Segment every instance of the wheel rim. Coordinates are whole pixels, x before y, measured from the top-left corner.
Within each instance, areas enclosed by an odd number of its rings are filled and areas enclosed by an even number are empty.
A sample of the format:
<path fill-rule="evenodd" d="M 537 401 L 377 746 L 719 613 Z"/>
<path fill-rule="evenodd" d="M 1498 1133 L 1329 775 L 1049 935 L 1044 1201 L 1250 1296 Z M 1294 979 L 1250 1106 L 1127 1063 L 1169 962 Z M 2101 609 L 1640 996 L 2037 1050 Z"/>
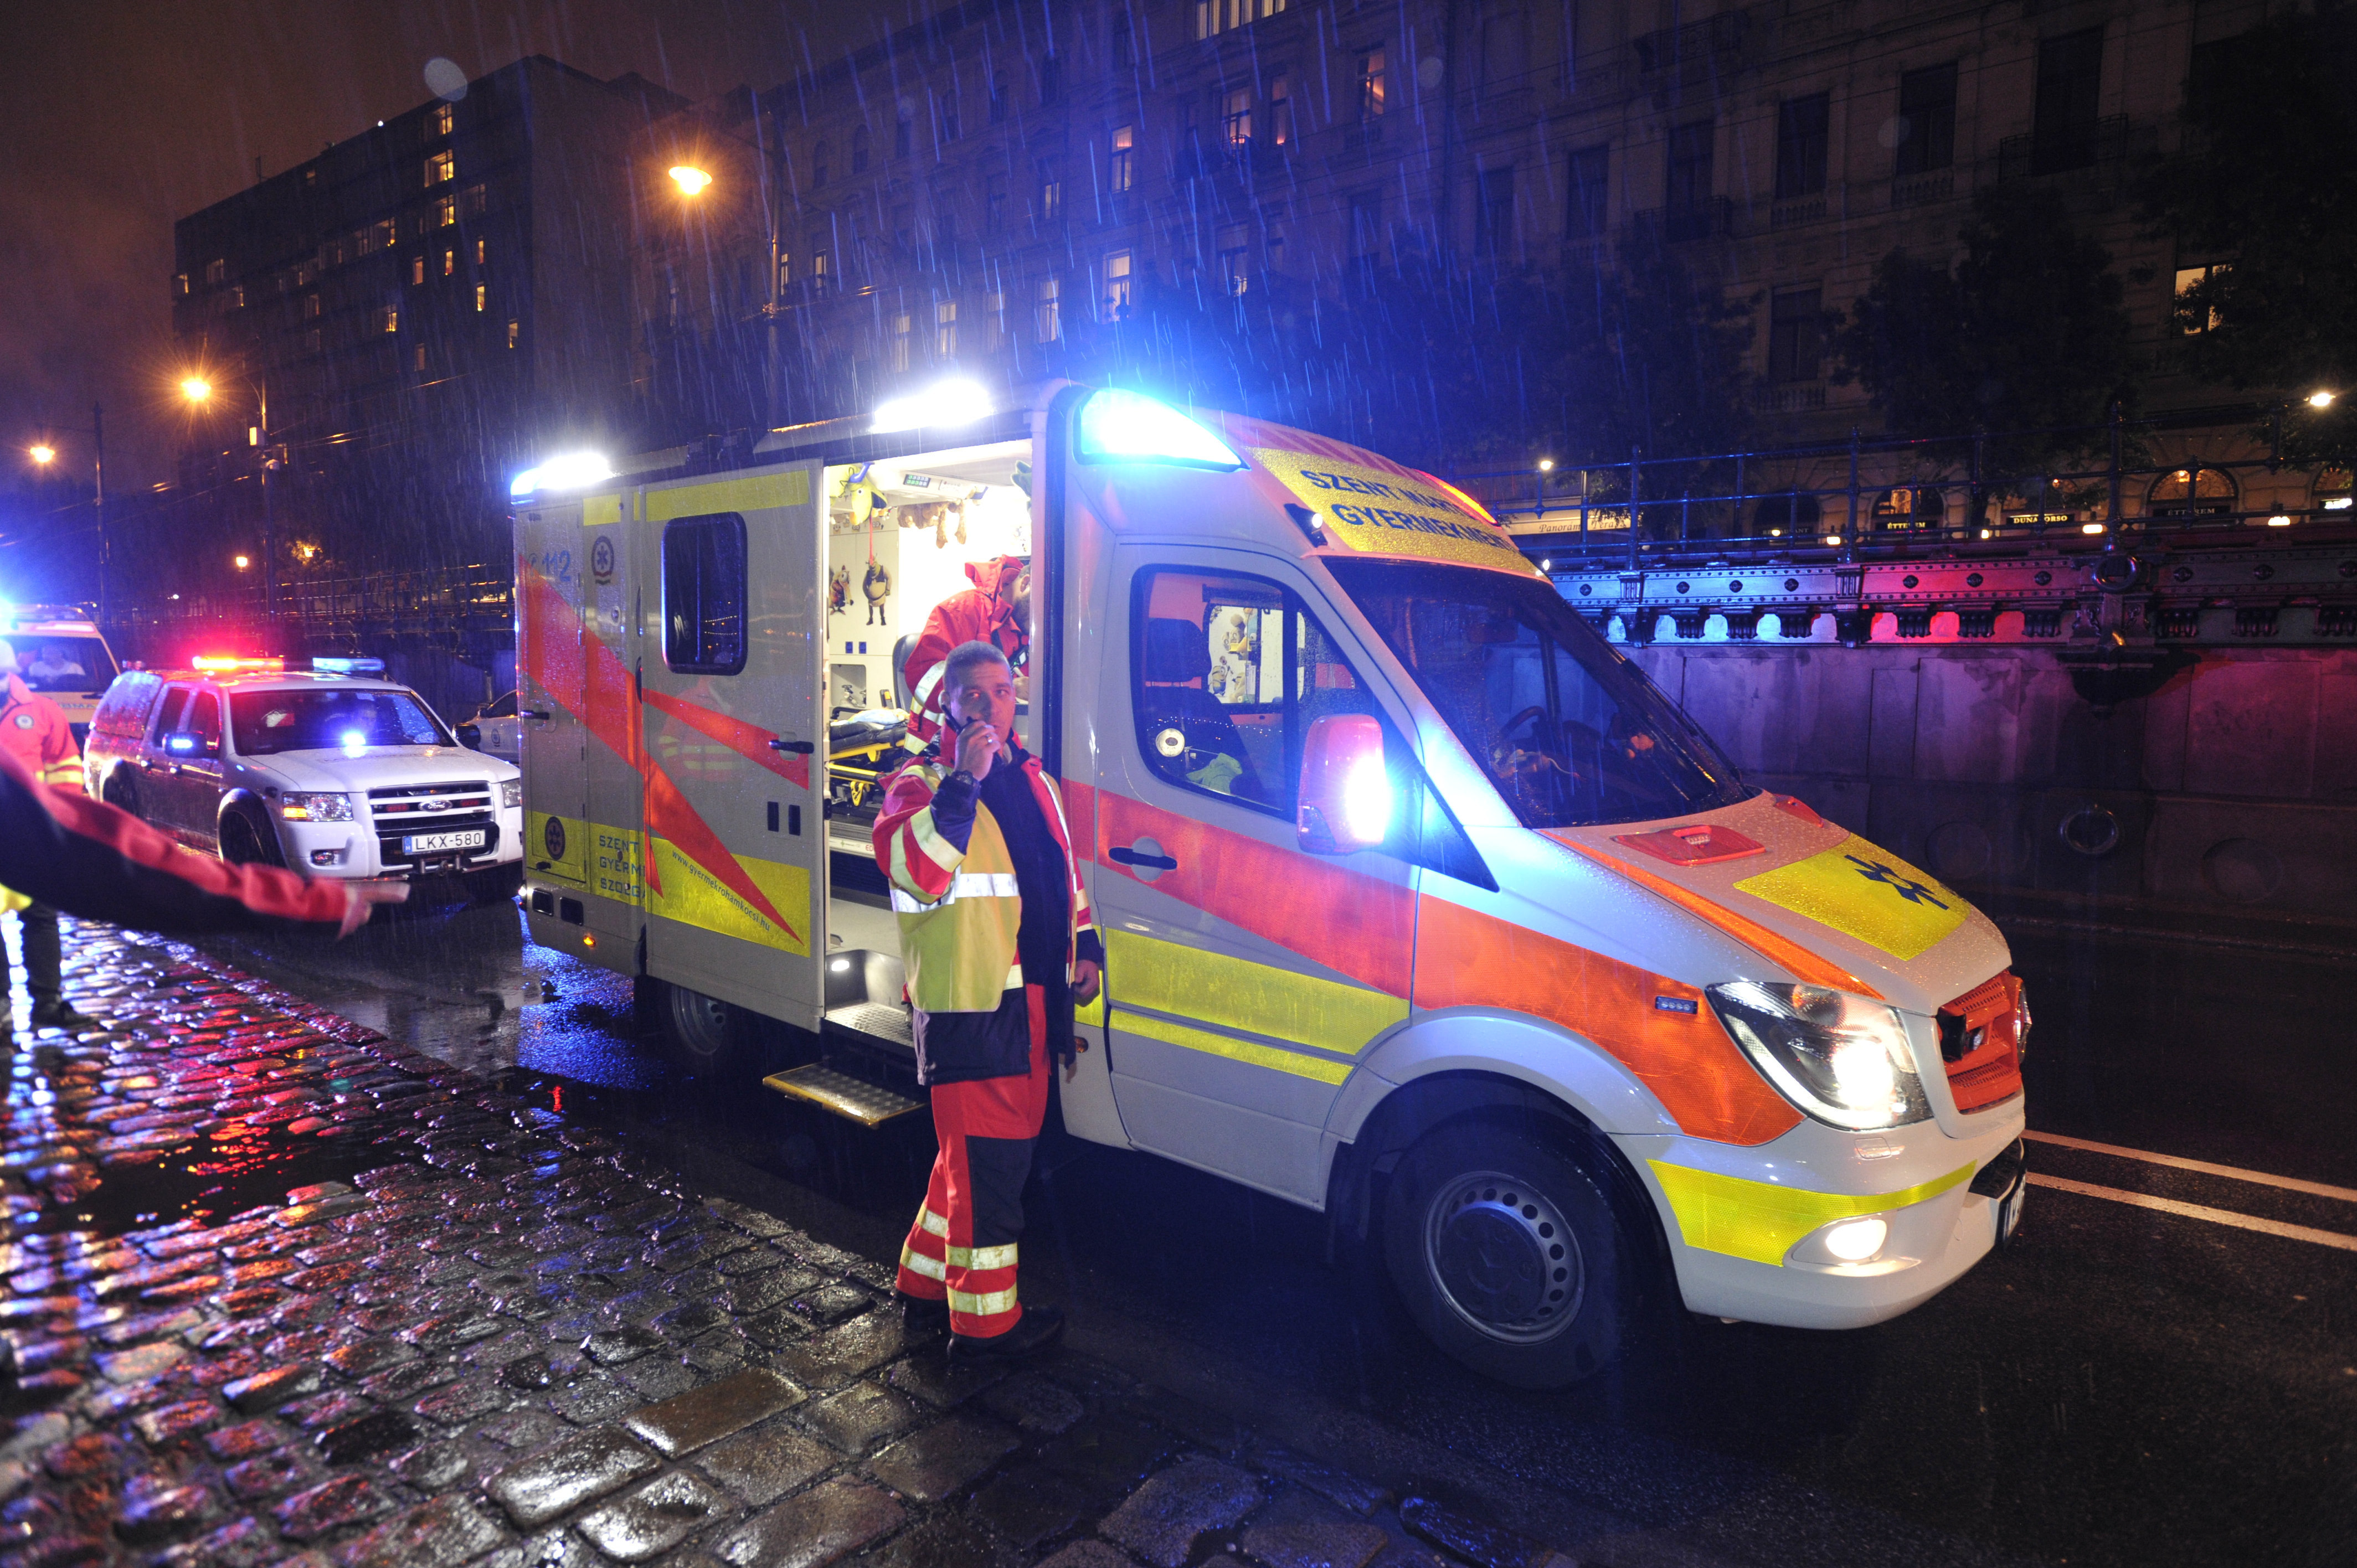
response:
<path fill-rule="evenodd" d="M 1426 1264 L 1441 1296 L 1462 1320 L 1482 1335 L 1508 1343 L 1528 1344 L 1554 1337 L 1577 1318 L 1584 1294 L 1584 1264 L 1576 1236 L 1556 1203 L 1525 1179 L 1498 1171 L 1463 1173 L 1442 1186 L 1426 1209 L 1424 1234 Z"/>
<path fill-rule="evenodd" d="M 726 1047 L 728 1018 L 728 1004 L 680 986 L 673 986 L 670 994 L 670 1009 L 676 1039 L 689 1053 L 703 1059 L 717 1057 Z"/>

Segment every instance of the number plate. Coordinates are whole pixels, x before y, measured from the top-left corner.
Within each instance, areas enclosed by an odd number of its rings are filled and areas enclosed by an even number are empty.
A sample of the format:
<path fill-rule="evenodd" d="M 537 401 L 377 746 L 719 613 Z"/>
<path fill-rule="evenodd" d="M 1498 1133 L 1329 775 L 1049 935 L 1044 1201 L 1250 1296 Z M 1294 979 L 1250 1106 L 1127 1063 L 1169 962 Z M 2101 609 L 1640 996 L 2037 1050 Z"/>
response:
<path fill-rule="evenodd" d="M 487 830 L 479 828 L 472 830 L 405 835 L 401 839 L 402 851 L 407 854 L 429 854 L 483 848 L 487 841 Z"/>
<path fill-rule="evenodd" d="M 2012 1189 L 1995 1205 L 1995 1244 L 2000 1251 L 2010 1242 L 2018 1228 L 2027 1190 L 2026 1171 L 2017 1175 Z"/>

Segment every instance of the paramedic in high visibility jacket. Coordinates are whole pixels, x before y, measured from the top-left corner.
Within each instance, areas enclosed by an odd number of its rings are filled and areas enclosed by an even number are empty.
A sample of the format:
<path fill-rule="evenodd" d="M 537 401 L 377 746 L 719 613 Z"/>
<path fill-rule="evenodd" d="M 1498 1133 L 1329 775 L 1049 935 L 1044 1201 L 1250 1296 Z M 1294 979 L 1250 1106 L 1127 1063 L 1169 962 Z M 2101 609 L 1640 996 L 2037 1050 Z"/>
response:
<path fill-rule="evenodd" d="M 1028 660 L 1030 569 L 1027 559 L 1009 554 L 964 567 L 974 587 L 951 596 L 932 609 L 908 659 L 902 677 L 909 686 L 903 703 L 910 711 L 909 728 L 918 738 L 931 743 L 941 736 L 947 695 L 943 683 L 949 652 L 964 642 L 982 641 L 996 647 L 1012 668 L 1021 669 Z"/>
<path fill-rule="evenodd" d="M 999 647 L 977 639 L 954 648 L 942 663 L 949 737 L 888 779 L 873 838 L 899 915 L 920 1080 L 929 1087 L 939 1147 L 926 1197 L 905 1243 L 897 1282 L 909 1327 L 920 1335 L 949 1330 L 952 1360 L 1017 1358 L 1052 1343 L 1063 1326 L 1060 1309 L 1021 1305 L 1017 1289 L 1022 1196 L 1057 1060 L 1076 1071 L 1073 1009 L 1096 998 L 1103 954 L 1072 855 L 1060 790 L 1037 760 L 1014 745 L 1014 671 Z"/>
<path fill-rule="evenodd" d="M 0 749 L 45 786 L 81 791 L 81 755 L 63 711 L 47 697 L 30 690 L 19 673 L 13 644 L 0 641 Z M 21 891 L 15 897 L 0 892 L 0 908 L 18 909 L 19 948 L 33 1004 L 32 1026 L 73 1030 L 94 1023 L 62 994 L 62 955 L 57 907 L 46 901 L 26 899 Z M 7 1011 L 6 997 L 0 993 L 0 1015 Z"/>

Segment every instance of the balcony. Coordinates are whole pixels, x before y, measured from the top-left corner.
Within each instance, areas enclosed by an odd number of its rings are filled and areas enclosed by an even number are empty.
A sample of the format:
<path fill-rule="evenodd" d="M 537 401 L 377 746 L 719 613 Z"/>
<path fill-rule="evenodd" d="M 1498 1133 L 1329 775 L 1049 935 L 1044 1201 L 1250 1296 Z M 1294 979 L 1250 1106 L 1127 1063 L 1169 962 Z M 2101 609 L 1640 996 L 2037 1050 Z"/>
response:
<path fill-rule="evenodd" d="M 1955 192 L 1955 170 L 1944 169 L 1893 178 L 1889 189 L 1889 206 L 1894 209 L 1936 204 L 1952 199 Z"/>
<path fill-rule="evenodd" d="M 1758 412 L 1774 414 L 1789 414 L 1821 411 L 1826 406 L 1827 384 L 1822 379 L 1764 385 L 1755 391 L 1752 403 Z"/>
<path fill-rule="evenodd" d="M 1775 202 L 1770 208 L 1770 228 L 1777 230 L 1790 229 L 1822 222 L 1827 218 L 1830 209 L 1828 196 L 1822 192 L 1814 195 Z"/>
<path fill-rule="evenodd" d="M 2089 169 L 2117 170 L 2126 160 L 2129 119 L 2125 115 L 2111 115 L 2062 133 L 2040 135 L 2034 133 L 2003 138 L 1998 145 L 1998 178 L 2001 183 Z"/>
<path fill-rule="evenodd" d="M 1710 198 L 1694 206 L 1649 209 L 1633 214 L 1632 220 L 1639 233 L 1661 244 L 1688 243 L 1726 237 L 1731 230 L 1731 201 L 1726 198 Z"/>

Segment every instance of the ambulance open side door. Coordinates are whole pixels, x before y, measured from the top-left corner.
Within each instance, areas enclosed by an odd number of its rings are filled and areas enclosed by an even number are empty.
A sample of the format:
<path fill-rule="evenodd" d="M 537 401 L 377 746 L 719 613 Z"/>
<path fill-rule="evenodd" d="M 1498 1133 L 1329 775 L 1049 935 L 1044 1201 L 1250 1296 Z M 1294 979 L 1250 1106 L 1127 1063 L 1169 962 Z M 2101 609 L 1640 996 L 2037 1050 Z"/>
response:
<path fill-rule="evenodd" d="M 562 498 L 519 511 L 515 517 L 520 755 L 525 782 L 524 867 L 530 881 L 579 893 L 587 889 L 588 859 L 586 670 L 582 599 L 587 577 L 580 499 Z"/>
<path fill-rule="evenodd" d="M 823 612 L 824 522 L 822 467 L 813 461 L 650 484 L 640 492 L 642 522 L 634 532 L 641 634 L 638 660 L 645 857 L 640 868 L 649 974 L 813 1031 L 823 1015 L 825 902 Z"/>

